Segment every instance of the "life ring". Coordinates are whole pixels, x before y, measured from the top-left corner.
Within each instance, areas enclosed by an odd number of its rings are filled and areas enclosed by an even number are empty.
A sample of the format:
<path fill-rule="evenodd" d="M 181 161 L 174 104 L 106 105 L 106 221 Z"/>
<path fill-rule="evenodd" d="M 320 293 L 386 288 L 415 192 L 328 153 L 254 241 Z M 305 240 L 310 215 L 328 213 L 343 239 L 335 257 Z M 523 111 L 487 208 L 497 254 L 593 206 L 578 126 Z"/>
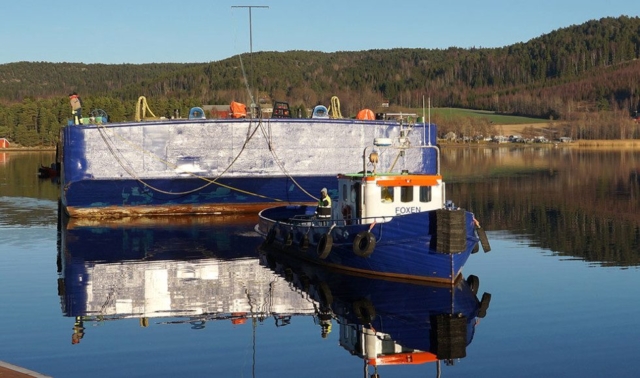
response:
<path fill-rule="evenodd" d="M 275 227 L 274 227 L 270 229 L 266 237 L 265 241 L 267 245 L 271 245 L 275 240 L 276 235 L 276 231 Z"/>
<path fill-rule="evenodd" d="M 317 254 L 320 259 L 325 259 L 329 254 L 332 248 L 333 240 L 332 236 L 331 235 L 327 233 L 322 235 L 317 245 Z"/>
<path fill-rule="evenodd" d="M 358 319 L 362 325 L 370 324 L 376 316 L 376 312 L 373 304 L 369 300 L 365 298 L 357 301 L 353 303 L 353 310 L 355 315 Z"/>
<path fill-rule="evenodd" d="M 343 205 L 342 210 L 343 219 L 344 219 L 346 225 L 351 225 L 352 215 L 352 210 L 350 205 Z"/>
<path fill-rule="evenodd" d="M 373 252 L 375 248 L 376 242 L 375 236 L 369 231 L 362 231 L 355 236 L 353 243 L 353 250 L 355 254 L 361 257 L 369 257 Z"/>

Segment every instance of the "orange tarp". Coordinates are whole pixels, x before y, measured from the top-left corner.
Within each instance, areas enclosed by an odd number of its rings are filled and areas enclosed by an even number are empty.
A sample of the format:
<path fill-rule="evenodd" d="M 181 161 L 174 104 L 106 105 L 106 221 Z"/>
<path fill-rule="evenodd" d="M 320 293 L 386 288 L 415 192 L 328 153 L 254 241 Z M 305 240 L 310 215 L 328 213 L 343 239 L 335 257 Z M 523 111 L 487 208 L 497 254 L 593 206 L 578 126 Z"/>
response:
<path fill-rule="evenodd" d="M 233 118 L 246 118 L 247 114 L 247 112 L 246 105 L 238 102 L 232 101 L 230 105 L 231 114 Z"/>
<path fill-rule="evenodd" d="M 375 118 L 375 116 L 372 110 L 368 109 L 363 109 L 359 111 L 356 117 L 356 119 L 363 120 L 374 120 Z"/>

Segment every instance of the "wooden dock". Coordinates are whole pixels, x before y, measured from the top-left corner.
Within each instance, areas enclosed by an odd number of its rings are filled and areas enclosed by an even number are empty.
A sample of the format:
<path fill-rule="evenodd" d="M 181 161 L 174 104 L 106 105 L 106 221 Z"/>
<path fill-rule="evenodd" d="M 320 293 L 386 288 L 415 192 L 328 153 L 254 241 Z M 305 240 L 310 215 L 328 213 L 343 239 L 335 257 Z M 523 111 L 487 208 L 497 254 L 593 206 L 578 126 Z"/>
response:
<path fill-rule="evenodd" d="M 0 378 L 51 378 L 51 377 L 17 366 L 1 361 L 0 362 Z"/>

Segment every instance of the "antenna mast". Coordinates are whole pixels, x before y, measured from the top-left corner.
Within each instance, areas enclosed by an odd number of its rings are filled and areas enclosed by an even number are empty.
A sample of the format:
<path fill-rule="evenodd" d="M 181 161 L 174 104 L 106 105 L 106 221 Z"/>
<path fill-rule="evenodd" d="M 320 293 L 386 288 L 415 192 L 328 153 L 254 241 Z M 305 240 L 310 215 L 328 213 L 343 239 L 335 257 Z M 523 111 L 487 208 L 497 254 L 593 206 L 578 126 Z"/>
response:
<path fill-rule="evenodd" d="M 245 5 L 241 6 L 231 6 L 231 8 L 248 8 L 249 12 L 250 37 L 250 55 L 251 75 L 250 82 L 251 80 L 250 86 L 254 86 L 254 72 L 252 54 L 252 8 L 269 8 L 269 6 Z M 254 99 L 258 96 L 256 92 L 256 97 L 252 96 L 252 102 L 250 106 L 251 108 L 252 118 L 256 118 L 256 108 L 257 106 Z"/>

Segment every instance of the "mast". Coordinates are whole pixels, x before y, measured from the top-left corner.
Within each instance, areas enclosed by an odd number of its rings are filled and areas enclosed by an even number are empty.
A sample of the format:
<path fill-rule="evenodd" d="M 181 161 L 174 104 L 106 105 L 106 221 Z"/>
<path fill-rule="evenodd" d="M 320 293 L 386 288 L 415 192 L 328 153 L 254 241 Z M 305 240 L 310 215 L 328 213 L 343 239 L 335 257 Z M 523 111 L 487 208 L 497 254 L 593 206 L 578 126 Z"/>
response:
<path fill-rule="evenodd" d="M 231 6 L 231 8 L 248 8 L 249 12 L 250 39 L 250 65 L 251 67 L 250 86 L 254 86 L 254 71 L 252 55 L 252 8 L 269 8 L 269 6 L 245 5 L 241 6 Z M 256 114 L 255 111 L 256 107 L 255 98 L 258 96 L 256 91 L 256 96 L 251 95 L 251 100 L 252 102 L 250 106 L 251 108 L 252 118 L 255 118 Z"/>

